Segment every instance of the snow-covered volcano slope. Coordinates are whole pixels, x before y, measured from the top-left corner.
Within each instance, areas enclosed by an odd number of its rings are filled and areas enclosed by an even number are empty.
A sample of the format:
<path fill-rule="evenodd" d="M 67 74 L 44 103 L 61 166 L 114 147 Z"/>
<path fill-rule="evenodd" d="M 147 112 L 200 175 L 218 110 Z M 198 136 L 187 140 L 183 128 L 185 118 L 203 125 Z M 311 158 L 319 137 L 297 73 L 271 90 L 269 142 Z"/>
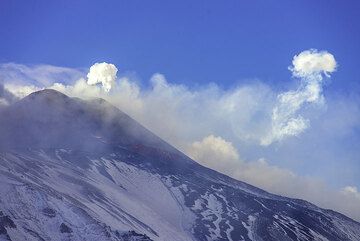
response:
<path fill-rule="evenodd" d="M 287 198 L 274 195 L 201 166 L 154 135 L 122 112 L 101 100 L 86 102 L 79 99 L 70 98 L 52 89 L 34 93 L 20 101 L 0 111 L 0 240 L 163 240 L 167 241 L 206 240 L 360 240 L 360 224 L 341 214 L 320 208 L 305 201 Z"/>

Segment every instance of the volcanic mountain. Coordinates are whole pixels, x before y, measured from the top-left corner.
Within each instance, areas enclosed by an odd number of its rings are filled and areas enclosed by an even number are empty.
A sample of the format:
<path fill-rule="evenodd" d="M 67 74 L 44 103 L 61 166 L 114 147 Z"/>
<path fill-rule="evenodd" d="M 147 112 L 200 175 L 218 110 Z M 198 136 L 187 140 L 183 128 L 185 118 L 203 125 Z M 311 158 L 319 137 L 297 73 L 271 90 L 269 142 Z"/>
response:
<path fill-rule="evenodd" d="M 154 240 L 175 241 L 198 240 L 277 240 L 329 240 L 333 241 L 360 240 L 360 223 L 334 211 L 322 209 L 306 201 L 274 195 L 200 165 L 158 137 L 125 114 L 102 99 L 96 99 L 88 101 L 69 97 L 53 90 L 45 90 L 33 93 L 19 101 L 0 109 L 0 240 Z"/>

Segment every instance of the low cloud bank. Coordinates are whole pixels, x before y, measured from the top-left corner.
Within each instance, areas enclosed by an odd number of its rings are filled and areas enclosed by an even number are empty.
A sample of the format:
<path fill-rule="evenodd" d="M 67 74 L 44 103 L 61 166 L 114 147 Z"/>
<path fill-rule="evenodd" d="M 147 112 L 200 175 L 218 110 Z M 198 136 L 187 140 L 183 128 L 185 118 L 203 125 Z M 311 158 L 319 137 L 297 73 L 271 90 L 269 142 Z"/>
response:
<path fill-rule="evenodd" d="M 265 159 L 260 159 L 256 161 L 245 161 L 241 159 L 237 150 L 231 142 L 225 140 L 219 136 L 209 135 L 201 140 L 193 142 L 190 146 L 187 151 L 190 157 L 207 167 L 217 170 L 234 178 L 248 183 L 273 193 L 295 198 L 304 199 L 322 207 L 339 211 L 350 217 L 360 220 L 360 194 L 355 186 L 348 186 L 338 191 L 331 189 L 324 183 L 320 180 L 314 178 L 301 176 L 297 175 L 289 170 L 269 164 Z"/>

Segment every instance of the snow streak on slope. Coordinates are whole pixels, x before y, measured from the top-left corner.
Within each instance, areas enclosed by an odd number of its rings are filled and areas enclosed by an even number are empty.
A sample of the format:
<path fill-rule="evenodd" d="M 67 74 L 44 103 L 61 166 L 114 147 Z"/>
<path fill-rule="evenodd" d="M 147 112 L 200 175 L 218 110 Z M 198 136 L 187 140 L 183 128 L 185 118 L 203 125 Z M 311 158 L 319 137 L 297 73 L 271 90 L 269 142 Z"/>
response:
<path fill-rule="evenodd" d="M 28 153 L 28 157 L 11 153 L 2 154 L 0 158 L 1 162 L 0 207 L 12 216 L 17 227 L 16 231 L 9 229 L 8 234 L 13 240 L 21 240 L 18 236 L 40 236 L 46 240 L 53 236 L 56 241 L 69 236 L 73 240 L 95 240 L 102 236 L 103 240 L 114 238 L 116 231 L 134 230 L 139 233 L 147 234 L 150 238 L 158 240 L 192 240 L 190 230 L 183 230 L 181 216 L 185 207 L 174 198 L 158 175 L 152 174 L 121 162 L 103 158 L 99 160 L 88 160 L 91 164 L 89 169 L 85 170 L 71 165 L 62 157 L 62 153 L 71 153 L 70 150 L 57 150 L 53 158 L 44 152 Z M 68 227 L 72 232 L 60 233 L 61 225 Z M 192 217 L 184 217 L 188 223 Z"/>

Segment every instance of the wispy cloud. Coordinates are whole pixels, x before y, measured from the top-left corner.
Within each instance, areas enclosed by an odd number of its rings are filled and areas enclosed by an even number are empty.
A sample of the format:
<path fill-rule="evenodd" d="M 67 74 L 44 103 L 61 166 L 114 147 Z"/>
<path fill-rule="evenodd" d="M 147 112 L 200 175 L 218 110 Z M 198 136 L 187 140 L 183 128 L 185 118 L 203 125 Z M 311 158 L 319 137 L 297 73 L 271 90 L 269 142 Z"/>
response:
<path fill-rule="evenodd" d="M 0 81 L 4 83 L 8 83 L 14 85 L 31 85 L 39 87 L 46 87 L 56 82 L 67 83 L 72 83 L 82 77 L 85 74 L 80 70 L 71 68 L 61 67 L 50 65 L 43 64 L 37 65 L 28 65 L 13 63 L 5 63 L 0 65 Z"/>

